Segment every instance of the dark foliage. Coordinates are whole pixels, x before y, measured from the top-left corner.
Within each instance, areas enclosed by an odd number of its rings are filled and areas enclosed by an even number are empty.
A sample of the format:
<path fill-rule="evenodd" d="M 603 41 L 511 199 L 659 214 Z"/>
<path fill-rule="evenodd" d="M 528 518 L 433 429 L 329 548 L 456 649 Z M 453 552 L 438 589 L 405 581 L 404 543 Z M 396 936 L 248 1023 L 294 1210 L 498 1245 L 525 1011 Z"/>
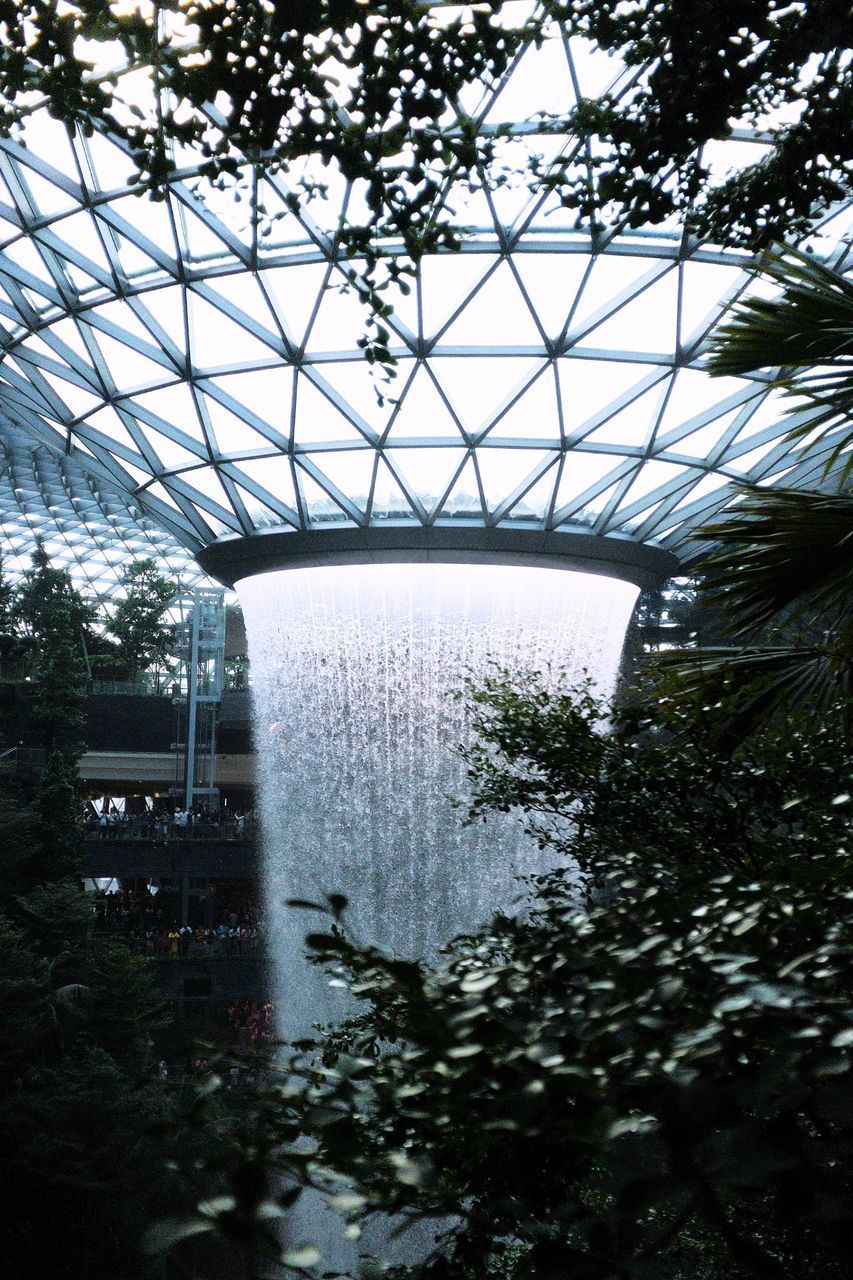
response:
<path fill-rule="evenodd" d="M 501 918 L 450 945 L 440 965 L 401 959 L 348 940 L 343 900 L 297 906 L 324 913 L 329 927 L 308 937 L 315 958 L 348 986 L 364 1011 L 314 1046 L 296 1046 L 287 1085 L 260 1101 L 267 1145 L 235 1160 L 229 1193 L 195 1217 L 168 1228 L 167 1243 L 186 1233 L 218 1231 L 248 1239 L 277 1260 L 271 1274 L 300 1274 L 319 1257 L 308 1241 L 280 1257 L 270 1227 L 302 1188 L 313 1188 L 358 1231 L 381 1213 L 397 1214 L 400 1225 L 424 1220 L 441 1236 L 433 1254 L 420 1253 L 401 1274 L 424 1277 L 579 1277 L 583 1280 L 839 1279 L 846 1271 L 852 1165 L 849 851 L 850 763 L 830 726 L 804 723 L 766 732 L 733 756 L 719 749 L 712 709 L 645 693 L 614 714 L 609 735 L 601 734 L 602 712 L 587 688 L 549 693 L 533 676 L 498 673 L 471 690 L 481 740 L 467 755 L 475 788 L 474 821 L 494 809 L 518 809 L 535 837 L 564 856 L 566 868 L 534 882 L 528 914 Z M 288 1191 L 252 1198 L 247 1175 L 260 1159 L 279 1172 Z"/>
<path fill-rule="evenodd" d="M 849 191 L 851 75 L 843 53 L 850 14 L 843 0 L 815 0 L 807 6 L 779 4 L 778 0 L 684 0 L 626 5 L 618 0 L 545 0 L 532 17 L 491 0 L 451 12 L 411 0 L 386 0 L 366 6 L 352 0 L 295 5 L 284 0 L 169 0 L 123 8 L 98 0 L 57 5 L 54 0 L 8 0 L 0 6 L 3 42 L 0 76 L 7 125 L 45 98 L 54 116 L 88 130 L 106 127 L 132 155 L 142 183 L 158 187 L 173 171 L 175 145 L 213 176 L 234 174 L 246 160 L 267 167 L 288 166 L 299 198 L 317 189 L 317 176 L 300 182 L 294 162 L 311 155 L 337 164 L 348 179 L 362 181 L 369 213 L 364 224 L 348 232 L 347 250 L 368 252 L 373 234 L 399 234 L 414 257 L 445 239 L 435 214 L 447 180 L 456 177 L 479 184 L 499 153 L 458 105 L 462 86 L 500 76 L 526 41 L 541 38 L 551 20 L 561 22 L 567 35 L 587 37 L 623 59 L 629 71 L 618 90 L 600 99 L 581 98 L 545 124 L 548 130 L 573 142 L 559 159 L 534 166 L 533 180 L 551 185 L 591 223 L 655 224 L 689 207 L 694 229 L 723 242 L 753 244 L 801 230 L 815 214 Z M 740 128 L 767 129 L 772 118 L 775 147 L 739 175 L 717 177 L 703 146 Z M 130 88 L 123 71 L 150 67 L 151 89 Z M 109 45 L 111 73 L 92 75 L 90 57 Z"/>
<path fill-rule="evenodd" d="M 123 596 L 118 601 L 106 625 L 106 632 L 117 641 L 115 660 L 124 678 L 132 682 L 164 656 L 172 631 L 171 627 L 164 616 L 169 601 L 175 596 L 177 588 L 174 581 L 160 573 L 154 560 L 144 559 L 133 563 L 122 574 Z"/>

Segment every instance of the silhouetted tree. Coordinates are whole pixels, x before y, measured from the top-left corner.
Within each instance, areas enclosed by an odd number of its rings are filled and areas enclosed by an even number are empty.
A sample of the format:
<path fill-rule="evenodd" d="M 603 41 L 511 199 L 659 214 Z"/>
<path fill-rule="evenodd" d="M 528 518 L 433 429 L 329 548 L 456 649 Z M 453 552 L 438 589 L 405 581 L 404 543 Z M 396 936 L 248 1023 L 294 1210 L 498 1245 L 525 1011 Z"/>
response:
<path fill-rule="evenodd" d="M 175 582 L 159 571 L 156 562 L 150 558 L 135 562 L 122 573 L 121 582 L 125 595 L 117 601 L 105 629 L 118 643 L 117 660 L 124 669 L 128 680 L 134 681 L 162 655 L 170 634 L 170 626 L 164 619 L 165 609 L 177 590 Z"/>

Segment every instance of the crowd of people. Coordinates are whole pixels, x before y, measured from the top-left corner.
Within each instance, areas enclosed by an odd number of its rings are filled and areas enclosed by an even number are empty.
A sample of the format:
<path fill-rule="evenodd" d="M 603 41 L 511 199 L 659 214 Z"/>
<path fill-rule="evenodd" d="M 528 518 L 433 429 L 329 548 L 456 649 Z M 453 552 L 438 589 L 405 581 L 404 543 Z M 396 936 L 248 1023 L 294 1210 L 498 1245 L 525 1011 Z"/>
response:
<path fill-rule="evenodd" d="M 260 1042 L 269 1040 L 273 1031 L 273 1007 L 270 1001 L 261 1002 L 254 999 L 245 998 L 233 1001 L 228 1008 L 228 1018 L 237 1035 L 239 1042 L 243 1045 L 256 1045 Z"/>
<path fill-rule="evenodd" d="M 87 837 L 107 840 L 126 839 L 174 840 L 179 839 L 241 839 L 254 835 L 257 818 L 255 810 L 233 809 L 214 809 L 199 806 L 189 809 L 178 807 L 173 810 L 163 809 L 136 814 L 103 808 L 98 815 L 88 811 L 84 816 Z"/>
<path fill-rule="evenodd" d="M 149 885 L 142 888 L 132 886 L 96 893 L 95 911 L 106 923 L 118 928 L 129 944 L 138 953 L 155 960 L 214 959 L 256 956 L 261 952 L 264 938 L 264 921 L 250 893 L 234 889 L 214 897 L 213 922 L 208 925 L 181 924 L 165 918 L 166 912 Z"/>
<path fill-rule="evenodd" d="M 143 932 L 135 929 L 129 931 L 127 937 L 132 948 L 147 957 L 159 960 L 204 959 L 217 959 L 256 956 L 261 949 L 264 937 L 263 920 L 230 923 L 224 920 L 213 926 L 179 926 L 152 928 Z"/>

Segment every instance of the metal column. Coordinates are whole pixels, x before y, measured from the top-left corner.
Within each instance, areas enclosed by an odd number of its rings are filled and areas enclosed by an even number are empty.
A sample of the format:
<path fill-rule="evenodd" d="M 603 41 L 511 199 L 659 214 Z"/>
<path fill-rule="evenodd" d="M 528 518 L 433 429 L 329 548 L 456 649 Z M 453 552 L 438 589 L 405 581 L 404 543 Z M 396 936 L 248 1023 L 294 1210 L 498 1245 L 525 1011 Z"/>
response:
<path fill-rule="evenodd" d="M 216 728 L 224 681 L 225 613 L 223 591 L 215 589 L 198 589 L 187 599 L 180 628 L 178 655 L 180 663 L 176 701 L 179 711 L 178 741 L 172 744 L 177 756 L 178 792 L 186 809 L 191 809 L 199 800 L 218 806 L 219 790 L 215 782 L 216 762 Z"/>

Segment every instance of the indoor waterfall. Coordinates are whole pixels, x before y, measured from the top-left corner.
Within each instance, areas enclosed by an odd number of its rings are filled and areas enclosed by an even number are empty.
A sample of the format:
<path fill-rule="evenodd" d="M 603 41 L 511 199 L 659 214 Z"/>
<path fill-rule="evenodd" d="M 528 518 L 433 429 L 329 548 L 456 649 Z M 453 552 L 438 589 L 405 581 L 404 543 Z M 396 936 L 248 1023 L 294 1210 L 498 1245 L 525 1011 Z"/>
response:
<path fill-rule="evenodd" d="M 513 814 L 495 814 L 484 823 L 463 826 L 467 785 L 456 747 L 470 738 L 464 701 L 453 696 L 466 673 L 483 673 L 490 659 L 506 667 L 592 677 L 605 697 L 613 691 L 625 630 L 638 591 L 625 581 L 556 569 L 464 564 L 418 563 L 293 569 L 247 578 L 238 583 L 249 639 L 263 837 L 268 936 L 280 1036 L 292 1039 L 347 1012 L 346 997 L 303 959 L 303 935 L 322 923 L 304 911 L 286 907 L 287 898 L 318 900 L 335 891 L 349 898 L 345 924 L 354 937 L 408 956 L 432 953 L 451 936 L 485 921 L 496 908 L 511 909 L 523 892 L 517 877 L 544 870 L 544 856 Z M 287 1233 L 292 1244 L 317 1243 L 332 1269 L 357 1268 L 354 1247 L 317 1194 L 302 1198 L 292 1213 Z M 420 1252 L 426 1245 L 407 1236 L 402 1244 L 378 1227 L 371 1242 L 389 1262 L 400 1248 Z"/>
<path fill-rule="evenodd" d="M 305 1033 L 315 1021 L 335 1017 L 335 994 L 301 964 L 302 934 L 320 922 L 283 905 L 287 898 L 319 899 L 331 892 L 348 897 L 347 925 L 359 940 L 378 943 L 404 956 L 429 953 L 456 933 L 482 923 L 496 907 L 509 908 L 520 892 L 516 877 L 543 869 L 540 852 L 511 813 L 466 827 L 456 802 L 466 797 L 464 769 L 453 748 L 468 738 L 464 702 L 452 696 L 466 672 L 483 672 L 490 658 L 505 666 L 591 674 L 604 696 L 613 690 L 625 629 L 638 589 L 620 580 L 553 569 L 463 564 L 380 564 L 287 570 L 246 579 L 238 584 L 249 636 L 260 788 L 269 935 L 279 997 L 281 1034 Z"/>

